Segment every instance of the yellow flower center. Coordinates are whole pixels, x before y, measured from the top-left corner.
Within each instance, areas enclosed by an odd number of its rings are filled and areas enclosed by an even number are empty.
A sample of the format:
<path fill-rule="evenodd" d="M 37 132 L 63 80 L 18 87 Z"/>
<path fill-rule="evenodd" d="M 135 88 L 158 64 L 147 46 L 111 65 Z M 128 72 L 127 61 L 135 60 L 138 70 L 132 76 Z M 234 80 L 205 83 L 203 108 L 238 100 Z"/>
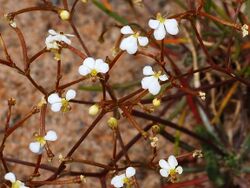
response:
<path fill-rule="evenodd" d="M 131 187 L 133 183 L 132 179 L 126 177 L 123 179 L 123 183 L 126 184 L 126 188 L 131 188 Z"/>
<path fill-rule="evenodd" d="M 139 34 L 141 33 L 137 32 L 136 33 L 132 35 L 136 38 L 137 38 L 141 35 Z"/>
<path fill-rule="evenodd" d="M 97 70 L 93 69 L 93 71 L 92 69 L 90 75 L 92 76 L 96 76 L 98 74 Z"/>
<path fill-rule="evenodd" d="M 175 169 L 171 169 L 169 175 L 170 173 L 170 181 L 173 183 L 177 181 L 177 173 Z"/>
<path fill-rule="evenodd" d="M 159 71 L 153 75 L 154 77 L 159 78 L 161 75 L 161 71 Z"/>
<path fill-rule="evenodd" d="M 162 16 L 160 13 L 157 13 L 156 18 L 159 22 L 160 20 L 160 23 L 164 23 L 165 22 L 165 18 L 163 17 Z"/>
<path fill-rule="evenodd" d="M 18 180 L 13 183 L 12 184 L 11 188 L 20 188 L 21 184 L 22 183 Z"/>
<path fill-rule="evenodd" d="M 62 112 L 68 112 L 70 110 L 70 106 L 68 101 L 64 98 L 63 97 L 61 101 L 62 105 Z"/>
<path fill-rule="evenodd" d="M 44 137 L 40 136 L 37 136 L 35 140 L 41 144 L 43 147 L 46 143 L 46 139 L 45 141 Z"/>

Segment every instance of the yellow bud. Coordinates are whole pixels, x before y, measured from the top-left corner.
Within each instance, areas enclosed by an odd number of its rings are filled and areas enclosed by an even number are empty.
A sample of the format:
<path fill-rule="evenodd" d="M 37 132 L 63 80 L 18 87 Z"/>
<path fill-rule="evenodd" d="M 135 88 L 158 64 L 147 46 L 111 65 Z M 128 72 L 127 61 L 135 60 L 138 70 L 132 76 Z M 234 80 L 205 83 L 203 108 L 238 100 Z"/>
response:
<path fill-rule="evenodd" d="M 156 124 L 152 126 L 152 131 L 154 134 L 158 134 L 160 131 L 160 126 Z"/>
<path fill-rule="evenodd" d="M 70 16 L 70 13 L 66 10 L 61 10 L 59 13 L 61 19 L 65 21 L 68 20 L 69 20 Z"/>
<path fill-rule="evenodd" d="M 42 98 L 37 105 L 39 108 L 40 108 L 47 103 L 45 99 L 44 98 L 43 96 Z"/>
<path fill-rule="evenodd" d="M 94 105 L 92 105 L 89 109 L 89 111 L 88 111 L 90 115 L 94 116 L 98 114 L 99 110 L 99 106 L 96 104 Z"/>
<path fill-rule="evenodd" d="M 112 129 L 113 129 L 117 128 L 118 124 L 118 120 L 116 118 L 112 117 L 110 117 L 107 122 L 109 127 Z"/>
<path fill-rule="evenodd" d="M 154 100 L 153 98 L 152 104 L 153 102 L 153 106 L 157 107 L 161 105 L 161 100 L 156 98 Z"/>

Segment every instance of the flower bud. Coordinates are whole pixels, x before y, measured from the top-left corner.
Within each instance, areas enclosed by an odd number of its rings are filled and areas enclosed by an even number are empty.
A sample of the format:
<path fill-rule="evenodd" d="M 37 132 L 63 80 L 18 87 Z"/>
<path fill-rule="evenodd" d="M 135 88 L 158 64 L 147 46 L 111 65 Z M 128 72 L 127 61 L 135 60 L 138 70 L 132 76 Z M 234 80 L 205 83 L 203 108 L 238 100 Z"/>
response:
<path fill-rule="evenodd" d="M 99 111 L 99 105 L 95 104 L 96 105 L 92 105 L 89 109 L 88 113 L 93 116 L 97 115 Z"/>
<path fill-rule="evenodd" d="M 61 10 L 59 13 L 60 18 L 65 21 L 68 20 L 69 20 L 70 16 L 70 13 L 66 10 Z"/>
<path fill-rule="evenodd" d="M 206 98 L 206 93 L 201 91 L 199 91 L 199 98 L 200 96 L 201 100 L 205 100 Z"/>
<path fill-rule="evenodd" d="M 116 118 L 112 117 L 110 117 L 107 122 L 109 127 L 112 129 L 116 129 L 118 125 L 118 120 Z"/>
<path fill-rule="evenodd" d="M 154 134 L 158 134 L 160 131 L 160 126 L 156 124 L 152 126 L 152 131 Z"/>
<path fill-rule="evenodd" d="M 8 105 L 13 106 L 16 104 L 16 100 L 14 98 L 10 98 L 9 100 L 8 98 Z"/>
<path fill-rule="evenodd" d="M 243 38 L 244 37 L 248 35 L 249 33 L 248 29 L 249 31 L 249 26 L 246 24 L 245 24 L 241 27 L 242 33 Z"/>
<path fill-rule="evenodd" d="M 161 105 L 161 100 L 156 98 L 154 100 L 153 98 L 152 104 L 153 102 L 153 106 L 157 107 Z"/>

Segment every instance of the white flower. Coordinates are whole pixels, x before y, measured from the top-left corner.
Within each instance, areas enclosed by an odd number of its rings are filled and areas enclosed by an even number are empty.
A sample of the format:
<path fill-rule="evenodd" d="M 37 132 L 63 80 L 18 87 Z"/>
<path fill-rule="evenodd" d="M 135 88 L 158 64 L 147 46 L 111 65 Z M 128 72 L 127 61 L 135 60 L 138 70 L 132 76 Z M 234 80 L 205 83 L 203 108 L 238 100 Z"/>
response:
<path fill-rule="evenodd" d="M 10 172 L 9 172 L 5 174 L 4 179 L 10 181 L 12 184 L 12 186 L 10 187 L 15 188 L 28 188 L 24 183 L 16 179 L 16 177 L 14 173 Z"/>
<path fill-rule="evenodd" d="M 165 38 L 167 32 L 168 34 L 174 35 L 178 34 L 179 30 L 178 28 L 178 24 L 176 20 L 177 19 L 166 19 L 161 16 L 161 14 L 157 14 L 156 20 L 154 19 L 150 19 L 148 23 L 149 27 L 153 29 L 154 29 L 154 33 L 153 33 L 156 40 L 161 40 Z"/>
<path fill-rule="evenodd" d="M 249 34 L 248 30 L 249 28 L 247 24 L 245 24 L 241 27 L 242 33 L 243 38 L 244 37 L 248 35 Z"/>
<path fill-rule="evenodd" d="M 49 31 L 48 29 L 49 36 L 46 38 L 45 43 L 48 50 L 55 49 L 53 50 L 57 50 L 61 47 L 60 46 L 59 42 L 63 42 L 70 45 L 71 43 L 70 39 L 67 37 L 72 37 L 75 35 L 68 34 L 64 34 L 58 33 L 55 31 L 51 29 Z"/>
<path fill-rule="evenodd" d="M 67 91 L 66 96 L 67 97 L 63 98 L 59 97 L 58 93 L 54 93 L 52 94 L 48 97 L 48 101 L 51 105 L 51 110 L 55 112 L 59 112 L 61 109 L 62 107 L 62 112 L 66 112 L 70 110 L 69 100 L 70 100 L 74 98 L 75 98 L 76 94 L 75 90 L 71 89 Z"/>
<path fill-rule="evenodd" d="M 175 156 L 171 155 L 170 157 L 169 155 L 168 161 L 167 161 L 163 159 L 162 158 L 159 162 L 159 166 L 161 167 L 160 172 L 161 176 L 165 177 L 169 177 L 170 176 L 171 181 L 174 182 L 177 180 L 177 173 L 182 175 L 183 169 L 180 165 L 179 167 L 178 164 L 176 157 L 175 159 Z"/>
<path fill-rule="evenodd" d="M 135 33 L 131 28 L 130 26 L 125 26 L 121 28 L 121 33 L 125 35 L 130 35 L 122 40 L 120 44 L 120 48 L 121 50 L 125 50 L 130 54 L 135 54 L 137 52 L 138 48 L 138 42 L 140 46 L 146 46 L 148 43 L 149 42 L 147 37 L 140 36 L 139 32 Z"/>
<path fill-rule="evenodd" d="M 143 89 L 148 89 L 151 94 L 153 95 L 157 95 L 160 91 L 161 87 L 159 81 L 159 80 L 164 81 L 168 80 L 168 78 L 165 74 L 161 75 L 161 71 L 157 72 L 157 73 L 153 71 L 151 66 L 145 66 L 143 69 L 143 74 L 147 77 L 145 77 L 141 80 L 141 84 Z"/>
<path fill-rule="evenodd" d="M 56 141 L 57 139 L 57 135 L 55 131 L 50 130 L 50 131 L 47 132 L 45 136 L 36 136 L 35 140 L 36 140 L 35 142 L 31 142 L 29 145 L 29 148 L 33 153 L 40 154 L 42 153 L 45 145 L 47 141 Z"/>
<path fill-rule="evenodd" d="M 136 172 L 135 168 L 131 167 L 128 167 L 126 170 L 126 172 L 124 174 L 118 175 L 112 178 L 111 183 L 114 187 L 118 188 L 123 187 L 124 184 L 130 185 L 132 183 L 130 178 L 134 176 Z"/>
<path fill-rule="evenodd" d="M 99 73 L 107 73 L 109 69 L 109 65 L 106 63 L 101 59 L 96 59 L 95 61 L 95 59 L 91 57 L 87 57 L 83 62 L 83 63 L 79 68 L 78 70 L 81 75 L 85 76 L 89 74 L 92 76 L 96 76 Z"/>

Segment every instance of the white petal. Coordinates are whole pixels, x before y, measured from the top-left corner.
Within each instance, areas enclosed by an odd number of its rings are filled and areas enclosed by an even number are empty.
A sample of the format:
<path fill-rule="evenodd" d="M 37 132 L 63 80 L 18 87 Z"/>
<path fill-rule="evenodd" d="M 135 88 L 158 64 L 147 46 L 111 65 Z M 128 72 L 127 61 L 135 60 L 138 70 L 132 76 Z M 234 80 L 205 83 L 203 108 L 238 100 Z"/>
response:
<path fill-rule="evenodd" d="M 39 142 L 33 142 L 29 144 L 29 149 L 34 153 L 38 154 L 42 153 L 43 148 Z"/>
<path fill-rule="evenodd" d="M 136 171 L 135 168 L 131 167 L 128 167 L 126 170 L 126 177 L 129 178 L 135 175 Z"/>
<path fill-rule="evenodd" d="M 149 41 L 147 37 L 143 37 L 139 36 L 138 39 L 138 43 L 139 41 L 140 46 L 146 46 L 147 45 Z"/>
<path fill-rule="evenodd" d="M 153 29 L 157 29 L 160 23 L 160 21 L 152 19 L 150 19 L 148 23 L 149 27 Z"/>
<path fill-rule="evenodd" d="M 49 28 L 48 33 L 52 35 L 57 35 L 58 34 L 55 30 L 51 29 L 50 30 Z"/>
<path fill-rule="evenodd" d="M 159 78 L 161 81 L 165 81 L 168 80 L 168 76 L 164 74 L 164 75 L 159 76 Z"/>
<path fill-rule="evenodd" d="M 30 188 L 26 186 L 24 186 L 26 185 L 22 182 L 18 180 L 19 184 L 20 184 L 19 188 Z"/>
<path fill-rule="evenodd" d="M 4 179 L 10 181 L 12 183 L 14 183 L 16 181 L 16 177 L 14 173 L 10 172 L 9 172 L 5 174 Z"/>
<path fill-rule="evenodd" d="M 178 164 L 177 160 L 176 160 L 175 156 L 171 155 L 170 157 L 169 155 L 168 162 L 169 164 L 172 169 L 176 169 L 175 168 Z"/>
<path fill-rule="evenodd" d="M 74 35 L 72 34 L 64 34 L 65 36 L 70 37 L 74 37 Z"/>
<path fill-rule="evenodd" d="M 54 37 L 50 35 L 47 37 L 46 37 L 45 41 L 46 45 L 48 43 L 50 43 L 54 41 Z"/>
<path fill-rule="evenodd" d="M 166 32 L 165 27 L 164 29 L 164 24 L 160 23 L 158 28 L 155 30 L 154 29 L 154 33 L 153 33 L 156 40 L 161 40 L 165 38 Z"/>
<path fill-rule="evenodd" d="M 124 182 L 123 181 L 124 177 L 125 179 L 125 174 L 120 175 L 118 177 L 118 175 L 112 178 L 111 183 L 114 187 L 118 188 L 123 187 Z"/>
<path fill-rule="evenodd" d="M 137 39 L 133 36 L 132 35 L 128 37 L 123 39 L 120 45 L 120 49 L 128 51 L 126 52 L 130 54 L 135 54 L 138 48 L 137 41 Z"/>
<path fill-rule="evenodd" d="M 180 174 L 182 174 L 183 170 L 184 169 L 180 166 L 179 165 L 176 169 L 176 173 L 177 172 Z"/>
<path fill-rule="evenodd" d="M 74 98 L 75 98 L 76 94 L 76 91 L 72 89 L 71 89 L 67 91 L 66 96 L 66 100 L 68 101 Z"/>
<path fill-rule="evenodd" d="M 65 43 L 70 45 L 71 44 L 71 40 L 67 38 L 67 37 L 63 35 L 62 37 L 61 35 L 61 41 L 65 42 Z"/>
<path fill-rule="evenodd" d="M 84 65 L 81 65 L 78 70 L 79 74 L 80 74 L 84 76 L 88 75 L 91 71 L 91 69 Z"/>
<path fill-rule="evenodd" d="M 51 130 L 49 131 L 48 131 L 44 137 L 45 140 L 48 141 L 56 141 L 58 137 L 57 136 L 56 132 Z"/>
<path fill-rule="evenodd" d="M 147 76 L 155 74 L 154 73 L 154 72 L 151 66 L 145 66 L 143 69 L 143 74 Z"/>
<path fill-rule="evenodd" d="M 123 26 L 120 31 L 121 31 L 122 34 L 134 34 L 134 33 L 130 26 Z"/>
<path fill-rule="evenodd" d="M 160 91 L 161 87 L 158 81 L 159 80 L 155 78 L 155 79 L 152 80 L 148 88 L 149 92 L 153 95 L 157 95 Z"/>
<path fill-rule="evenodd" d="M 109 69 L 109 65 L 106 63 L 101 59 L 97 59 L 95 65 L 95 70 L 96 68 L 97 72 L 104 73 L 108 72 Z"/>
<path fill-rule="evenodd" d="M 83 61 L 83 65 L 87 67 L 92 70 L 92 68 L 93 70 L 95 66 L 95 62 L 94 58 L 90 57 L 88 57 Z"/>
<path fill-rule="evenodd" d="M 172 35 L 174 35 L 178 34 L 179 30 L 178 28 L 178 24 L 176 20 L 174 19 L 166 19 L 164 23 L 165 26 L 168 33 Z"/>
<path fill-rule="evenodd" d="M 48 102 L 51 104 L 57 103 L 61 102 L 61 99 L 57 93 L 52 93 L 54 94 L 50 94 L 48 98 Z"/>
<path fill-rule="evenodd" d="M 159 166 L 164 169 L 169 170 L 170 170 L 170 167 L 167 161 L 163 159 L 162 158 L 159 162 Z"/>
<path fill-rule="evenodd" d="M 169 175 L 169 171 L 164 169 L 160 169 L 160 171 L 159 171 L 161 175 L 161 176 L 166 177 L 170 176 Z"/>
<path fill-rule="evenodd" d="M 141 84 L 143 89 L 148 89 L 149 86 L 153 76 L 148 76 L 150 77 L 145 77 L 141 80 Z"/>
<path fill-rule="evenodd" d="M 54 112 L 59 112 L 61 110 L 62 104 L 60 103 L 55 103 L 51 105 L 51 110 Z"/>

